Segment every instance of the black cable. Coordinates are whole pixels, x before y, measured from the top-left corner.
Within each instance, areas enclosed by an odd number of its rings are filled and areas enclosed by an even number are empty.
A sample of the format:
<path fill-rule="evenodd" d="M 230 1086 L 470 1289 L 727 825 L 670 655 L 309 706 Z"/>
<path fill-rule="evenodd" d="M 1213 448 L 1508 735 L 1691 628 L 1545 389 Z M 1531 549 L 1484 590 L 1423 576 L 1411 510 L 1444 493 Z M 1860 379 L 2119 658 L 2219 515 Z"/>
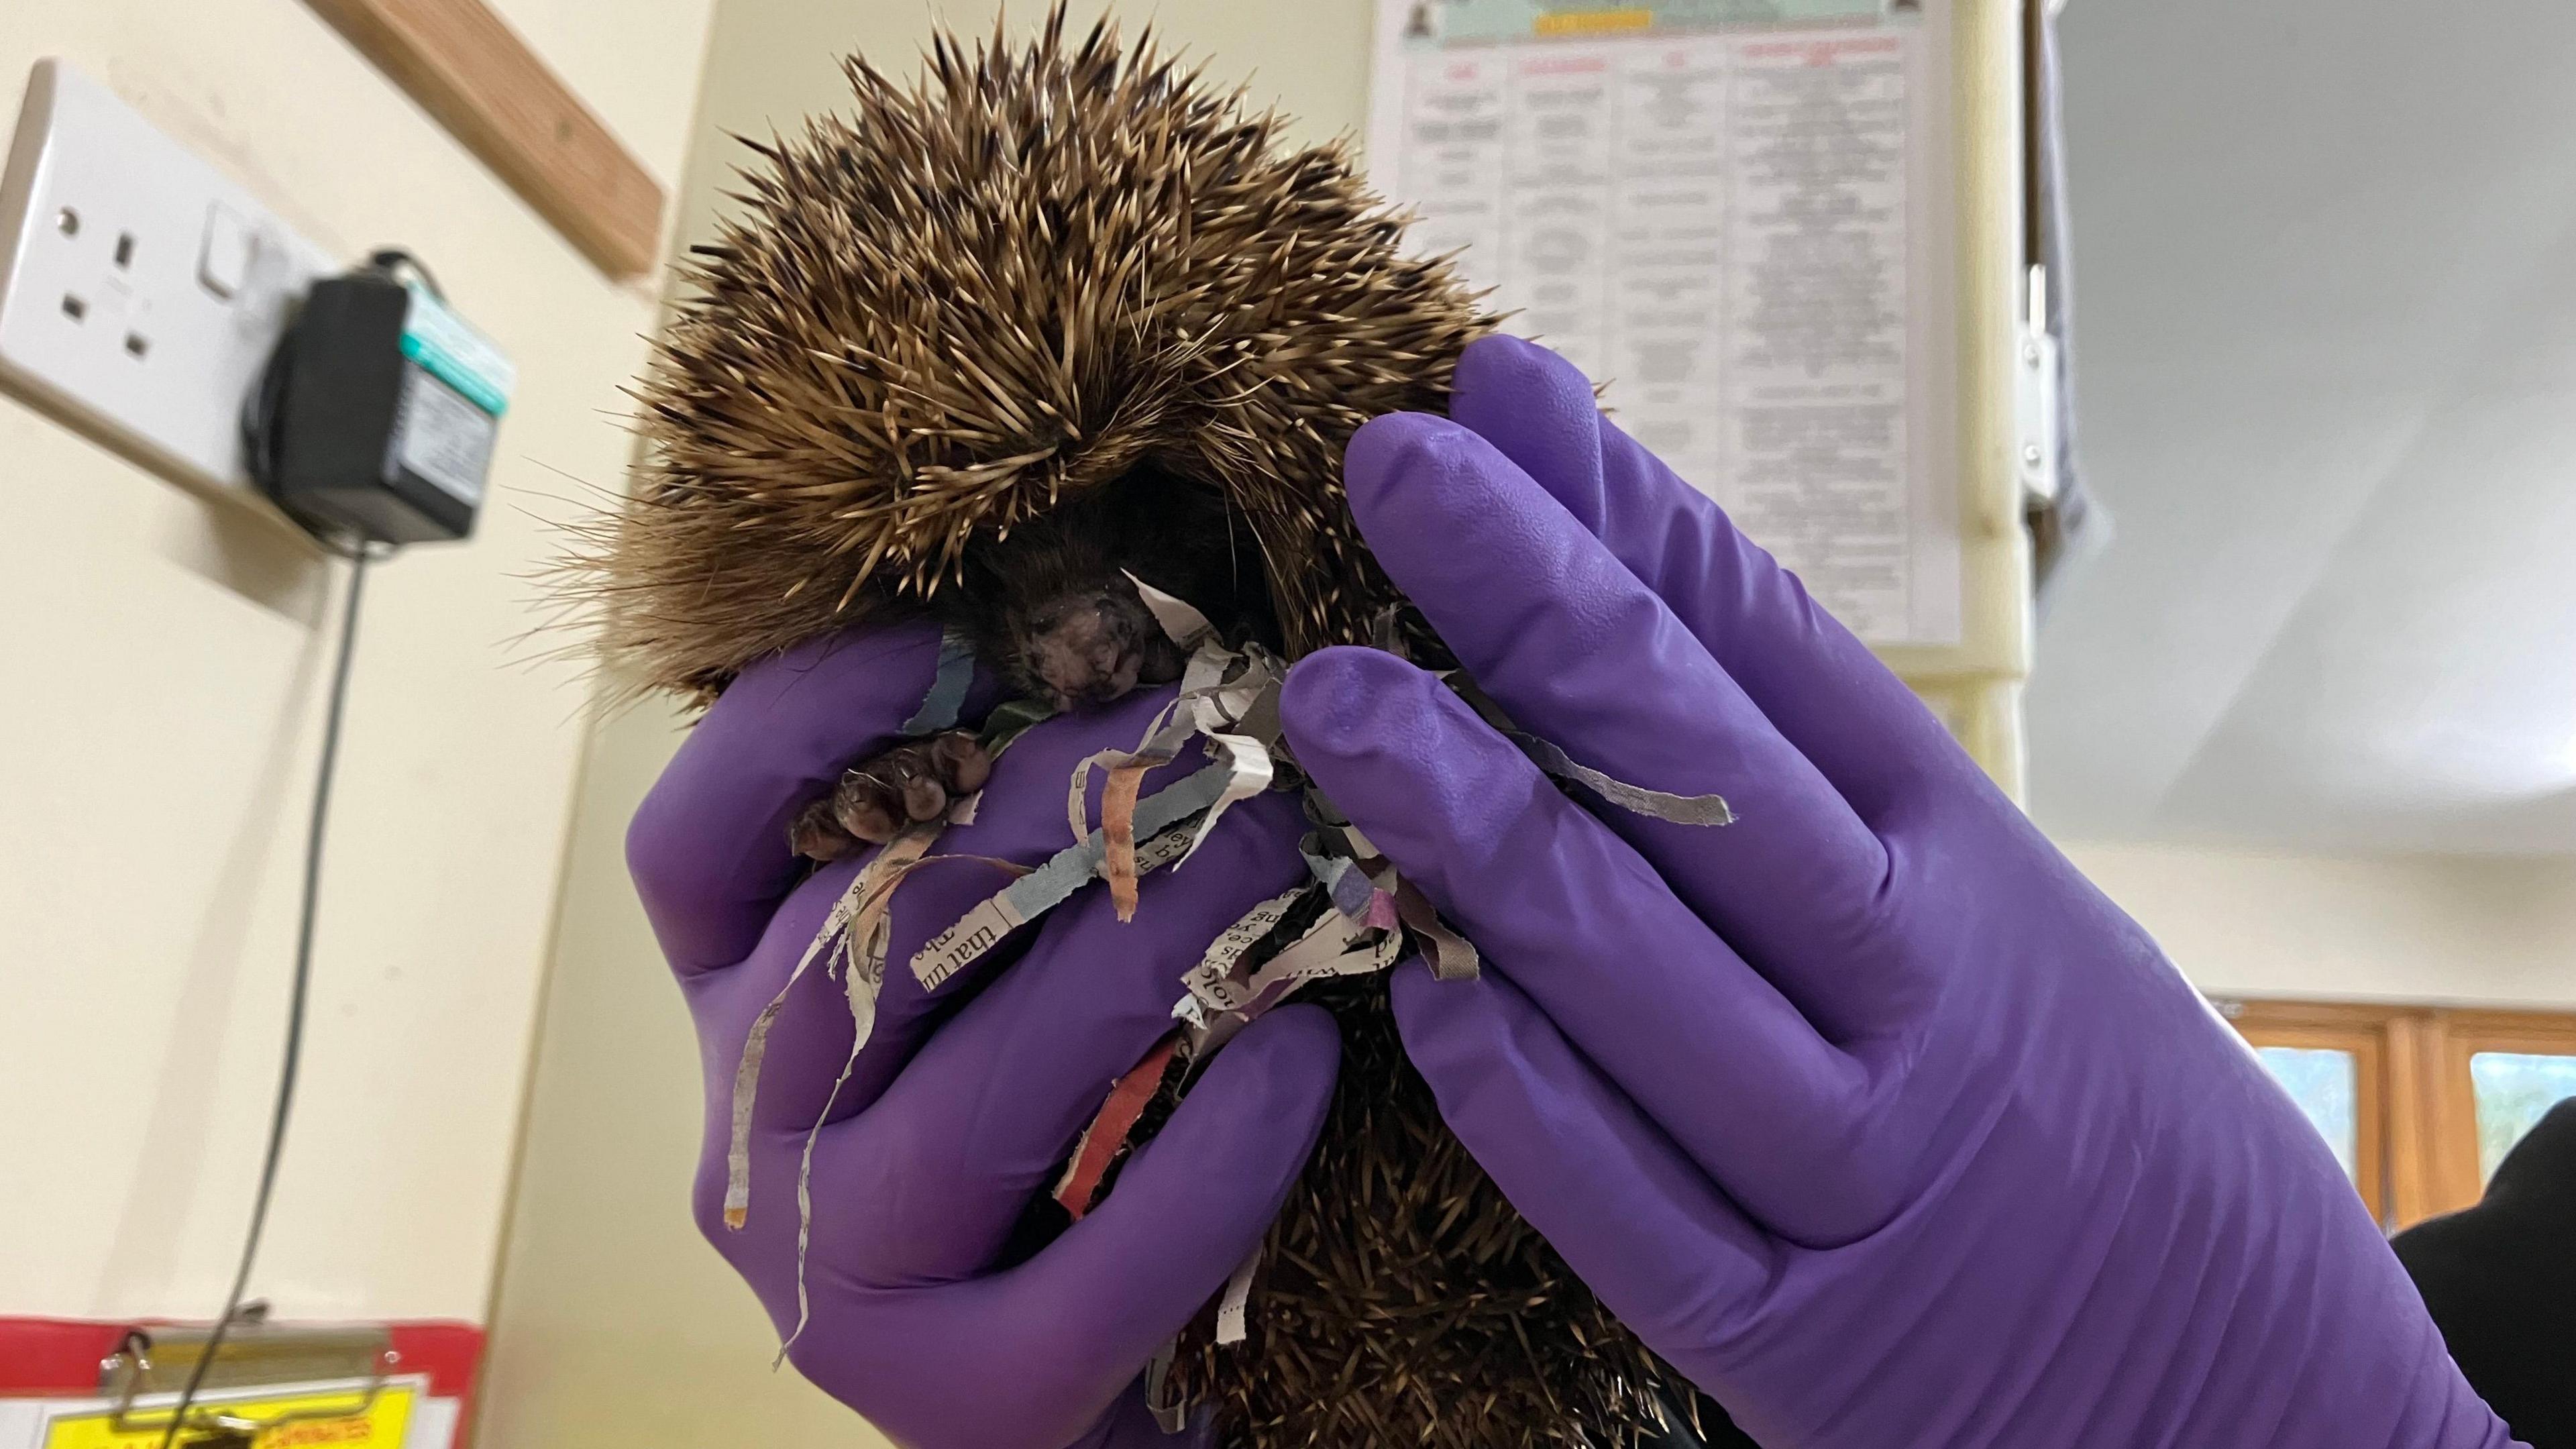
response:
<path fill-rule="evenodd" d="M 268 1215 L 297 1082 L 309 990 L 323 846 L 357 632 L 363 583 L 371 556 L 362 543 L 352 545 L 346 555 L 352 562 L 309 823 L 287 1025 L 277 1091 L 257 1192 L 234 1279 L 223 1309 L 187 1378 L 159 1449 L 172 1449 L 186 1423 L 188 1413 L 240 1309 Z"/>
<path fill-rule="evenodd" d="M 381 248 L 371 253 L 367 259 L 369 267 L 390 275 L 401 269 L 407 269 L 418 277 L 433 297 L 444 301 L 443 290 L 425 264 L 410 252 L 399 248 Z"/>

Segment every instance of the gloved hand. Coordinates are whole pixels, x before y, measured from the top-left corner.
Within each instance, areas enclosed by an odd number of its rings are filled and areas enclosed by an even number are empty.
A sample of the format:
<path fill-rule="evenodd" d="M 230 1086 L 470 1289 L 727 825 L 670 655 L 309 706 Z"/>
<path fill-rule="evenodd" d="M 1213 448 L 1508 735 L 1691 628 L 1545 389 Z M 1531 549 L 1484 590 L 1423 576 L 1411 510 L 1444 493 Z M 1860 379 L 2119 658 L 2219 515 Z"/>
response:
<path fill-rule="evenodd" d="M 787 845 L 788 820 L 852 761 L 882 751 L 923 699 L 938 651 L 936 631 L 915 624 L 808 647 L 745 672 L 699 724 L 636 814 L 627 841 L 630 870 L 697 1024 L 707 1107 L 694 1206 L 704 1233 L 756 1292 L 783 1336 L 797 1323 L 797 1164 L 814 1123 L 808 1324 L 789 1352 L 798 1369 L 902 1445 L 1008 1449 L 1202 1444 L 1204 1433 L 1166 1439 L 1144 1410 L 1136 1380 L 1151 1354 L 1205 1303 L 1261 1238 L 1319 1133 L 1338 1062 L 1338 1034 L 1320 1008 L 1275 1011 L 1230 1044 L 1101 1206 L 1023 1264 L 996 1267 L 1015 1221 L 1120 1076 L 1167 1030 L 1181 975 L 1228 923 L 1303 877 L 1297 802 L 1275 795 L 1236 806 L 1185 868 L 1146 876 L 1136 920 L 1117 923 L 1105 890 L 1083 891 L 984 958 L 985 990 L 955 979 L 927 998 L 905 966 L 919 946 L 1007 882 L 994 868 L 964 860 L 917 869 L 896 893 L 884 985 L 871 1039 L 835 1096 L 854 1031 L 841 986 L 816 968 L 798 981 L 771 1030 L 756 1100 L 748 1223 L 737 1233 L 721 1222 L 734 1080 L 752 1021 L 780 988 L 863 861 L 846 859 L 801 881 Z M 1169 689 L 1033 729 L 1000 756 L 974 824 L 949 827 L 934 852 L 1038 863 L 1068 842 L 1063 784 L 1081 756 L 1136 741 Z M 1189 756 L 1145 779 L 1148 794 L 1197 765 Z"/>
<path fill-rule="evenodd" d="M 1587 381 L 1551 353 L 1499 337 L 1471 347 L 1457 377 L 1452 421 L 1410 414 L 1372 420 L 1348 449 L 1351 502 L 1373 552 L 1515 722 L 1614 778 L 1661 791 L 1726 795 L 1739 821 L 1708 829 L 1576 805 L 1433 678 L 1383 653 L 1335 649 L 1302 660 L 1285 689 L 1286 729 L 1301 764 L 1485 954 L 1482 979 L 1448 985 L 1407 963 L 1393 990 L 1402 1036 L 1451 1124 L 1512 1201 L 1623 1319 L 1767 1445 L 1831 1446 L 2496 1446 L 2507 1434 L 2457 1373 L 2408 1282 L 2325 1145 L 2139 928 L 2096 891 L 1980 773 L 1920 703 L 1712 505 L 1597 413 Z"/>

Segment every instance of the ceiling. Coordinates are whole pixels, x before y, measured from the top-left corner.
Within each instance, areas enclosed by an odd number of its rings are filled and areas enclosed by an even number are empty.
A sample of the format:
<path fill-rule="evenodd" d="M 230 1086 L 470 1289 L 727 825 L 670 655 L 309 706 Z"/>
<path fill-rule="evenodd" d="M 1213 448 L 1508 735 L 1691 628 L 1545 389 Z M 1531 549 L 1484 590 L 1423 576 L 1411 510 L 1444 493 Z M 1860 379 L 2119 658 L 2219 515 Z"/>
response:
<path fill-rule="evenodd" d="M 2202 840 L 2356 852 L 2576 852 L 2576 7 L 2559 0 L 2493 0 L 2475 7 L 2340 0 L 2084 0 L 2063 16 L 2082 470 L 2116 523 L 2111 543 L 2053 597 L 2028 698 L 2032 805 L 2045 825 L 2066 838 Z"/>

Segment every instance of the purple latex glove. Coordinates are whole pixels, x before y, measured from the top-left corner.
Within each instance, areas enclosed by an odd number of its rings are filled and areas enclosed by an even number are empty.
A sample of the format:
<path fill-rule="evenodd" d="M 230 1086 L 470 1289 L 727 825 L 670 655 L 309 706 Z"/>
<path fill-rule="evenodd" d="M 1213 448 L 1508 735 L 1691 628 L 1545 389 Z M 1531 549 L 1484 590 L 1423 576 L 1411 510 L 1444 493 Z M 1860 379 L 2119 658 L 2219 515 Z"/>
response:
<path fill-rule="evenodd" d="M 1449 420 L 1403 414 L 1368 423 L 1347 455 L 1351 501 L 1375 555 L 1515 721 L 1611 776 L 1662 791 L 1723 793 L 1741 818 L 1713 830 L 1576 806 L 1432 677 L 1373 650 L 1333 649 L 1301 661 L 1285 691 L 1287 731 L 1303 767 L 1486 954 L 1481 980 L 1443 985 L 1408 963 L 1393 995 L 1405 1041 L 1450 1122 L 1512 1201 L 1616 1312 L 1766 1445 L 1828 1446 L 2501 1446 L 2506 1430 L 2464 1384 L 2403 1273 L 2322 1141 L 2145 935 L 2089 884 L 1986 779 L 1907 690 L 1704 498 L 1597 414 L 1587 381 L 1549 352 L 1493 338 L 1469 349 Z"/>
<path fill-rule="evenodd" d="M 905 967 L 917 948 L 1007 881 L 991 867 L 962 860 L 915 871 L 895 896 L 887 973 L 872 1037 L 835 1099 L 853 1028 L 839 983 L 809 969 L 773 1026 L 757 1095 L 748 1222 L 739 1233 L 722 1225 L 732 1086 L 752 1020 L 779 989 L 862 861 L 844 860 L 802 880 L 787 845 L 787 821 L 852 761 L 883 750 L 923 699 L 938 649 L 936 630 L 917 624 L 810 647 L 746 671 L 700 723 L 637 812 L 628 837 L 629 868 L 695 1017 L 708 1104 L 694 1204 L 702 1230 L 755 1291 L 783 1336 L 797 1321 L 797 1165 L 810 1127 L 825 1118 L 813 1155 L 809 1322 L 789 1353 L 799 1370 L 904 1446 L 1013 1449 L 1203 1444 L 1204 1430 L 1167 1439 L 1143 1409 L 1138 1374 L 1261 1239 L 1319 1133 L 1338 1062 L 1338 1033 L 1317 1007 L 1273 1012 L 1228 1047 L 1099 1208 L 1022 1264 L 994 1269 L 1011 1227 L 1119 1077 L 1167 1031 L 1181 976 L 1228 923 L 1303 877 L 1297 801 L 1272 795 L 1236 806 L 1184 869 L 1146 876 L 1135 921 L 1117 923 L 1104 890 L 1084 891 L 995 950 L 980 968 L 988 988 L 960 978 L 927 997 Z M 1074 762 L 1100 748 L 1133 746 L 1169 689 L 1033 729 L 1000 756 L 974 824 L 948 828 L 933 853 L 992 856 L 1034 865 L 1070 842 L 1063 793 Z M 1198 764 L 1187 757 L 1144 781 L 1148 795 Z"/>

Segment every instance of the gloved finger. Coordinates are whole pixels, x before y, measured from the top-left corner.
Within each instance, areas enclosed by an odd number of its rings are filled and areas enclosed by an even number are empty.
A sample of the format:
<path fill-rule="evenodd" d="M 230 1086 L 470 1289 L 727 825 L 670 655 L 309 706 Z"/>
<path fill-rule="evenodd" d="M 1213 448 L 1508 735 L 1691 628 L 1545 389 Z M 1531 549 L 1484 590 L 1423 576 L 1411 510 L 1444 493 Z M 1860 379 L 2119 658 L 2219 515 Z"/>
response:
<path fill-rule="evenodd" d="M 1803 1242 L 1842 1242 L 1876 1227 L 1893 1209 L 1895 1190 L 1850 1148 L 1862 1129 L 1871 1086 L 1860 1064 L 1821 1038 L 1800 1012 L 1673 894 L 1637 852 L 1562 793 L 1439 681 L 1390 655 L 1345 647 L 1301 660 L 1283 690 L 1282 715 L 1301 766 L 1392 861 L 1630 1097 L 1757 1219 Z"/>
<path fill-rule="evenodd" d="M 1518 723 L 1587 765 L 1633 785 L 1684 795 L 1723 794 L 1737 816 L 1727 827 L 1678 824 L 1607 806 L 1601 817 L 1650 859 L 1680 895 L 1835 1039 L 1848 1039 L 1905 1009 L 1927 988 L 1893 979 L 1905 957 L 1886 949 L 1877 913 L 1889 866 L 1884 846 L 1810 762 L 1787 742 L 1661 601 L 1511 460 L 1459 425 L 1417 413 L 1372 419 L 1349 444 L 1346 467 L 1350 503 L 1373 552 L 1475 678 Z"/>
<path fill-rule="evenodd" d="M 642 903 L 668 959 L 681 974 L 730 966 L 746 958 L 802 869 L 786 836 L 793 814 L 855 760 L 888 748 L 921 706 L 936 672 L 940 632 L 924 621 L 818 640 L 751 666 L 710 706 L 638 809 L 627 835 L 627 860 Z M 988 707 L 996 690 L 984 681 L 968 701 L 969 718 Z"/>
<path fill-rule="evenodd" d="M 1930 713 L 1854 636 L 1811 598 L 1798 579 L 1743 536 L 1711 499 L 1671 470 L 1599 411 L 1591 385 L 1572 364 L 1536 344 L 1497 334 L 1469 345 L 1456 370 L 1450 415 L 1514 461 L 1671 608 L 1787 739 L 1823 772 L 1865 821 L 1882 825 L 1911 790 L 1977 782 L 1980 775 Z"/>
<path fill-rule="evenodd" d="M 1134 1157 L 1102 1205 L 1025 1263 L 995 1275 L 933 1287 L 860 1288 L 817 1297 L 830 1314 L 901 1313 L 903 1332 L 868 1336 L 876 1350 L 859 1361 L 830 1353 L 838 1335 L 821 1314 L 793 1357 L 818 1384 L 849 1402 L 870 1403 L 875 1424 L 897 1443 L 974 1445 L 981 1449 L 1070 1444 L 1099 1421 L 1154 1353 L 1192 1318 L 1261 1240 L 1312 1149 L 1330 1099 L 1339 1053 L 1338 1029 L 1320 1008 L 1293 1004 L 1263 1016 L 1221 1051 L 1158 1137 Z"/>
<path fill-rule="evenodd" d="M 1764 1235 L 1659 1131 L 1659 1123 L 1596 1070 L 1543 1009 L 1497 972 L 1466 981 L 1437 982 L 1418 964 L 1406 964 L 1393 977 L 1392 1002 L 1407 1055 L 1430 1084 L 1444 1119 L 1509 1200 L 1613 1312 L 1648 1344 L 1672 1355 L 1731 1340 L 1731 1328 L 1753 1308 L 1790 1247 Z M 1701 1364 L 1676 1363 L 1707 1386 Z"/>
<path fill-rule="evenodd" d="M 872 1108 L 856 1121 L 828 1129 L 816 1186 L 835 1201 L 870 1203 L 869 1213 L 836 1221 L 815 1246 L 839 1267 L 874 1282 L 965 1278 L 991 1263 L 1031 1198 L 1054 1187 L 1054 1170 L 1102 1105 L 1112 1085 L 1173 1028 L 1172 1006 L 1185 993 L 1181 979 L 1220 934 L 1258 903 L 1304 881 L 1307 871 L 1294 849 L 1304 818 L 1293 797 L 1269 793 L 1229 811 L 1188 864 L 1144 877 L 1135 919 L 1121 923 L 1105 890 L 1093 888 L 1050 914 L 1028 954 L 938 1028 Z"/>
<path fill-rule="evenodd" d="M 801 1138 L 829 1108 L 829 1120 L 845 1120 L 873 1102 L 940 1020 L 985 977 L 1006 969 L 1027 947 L 1038 926 L 1011 934 L 935 992 L 922 987 L 911 966 L 921 948 L 1011 881 L 991 860 L 1035 867 L 1072 842 L 1065 789 L 1075 762 L 1103 748 L 1132 746 L 1173 691 L 1165 688 L 1033 727 L 997 758 L 972 823 L 947 826 L 932 847 L 933 862 L 907 873 L 892 898 L 886 955 L 866 1047 L 852 1063 L 853 1018 L 837 970 L 842 952 L 826 951 L 788 988 L 788 982 L 850 884 L 876 852 L 820 868 L 775 910 L 756 950 L 738 967 L 682 977 L 707 1058 L 711 1113 L 730 1114 L 735 1071 L 755 1019 L 785 987 L 789 993 L 771 1023 L 753 1102 L 755 1125 Z M 1141 789 L 1147 797 L 1204 765 L 1196 750 L 1185 750 L 1173 764 L 1147 773 Z M 1272 853 L 1293 864 L 1295 835 L 1282 828 Z"/>

